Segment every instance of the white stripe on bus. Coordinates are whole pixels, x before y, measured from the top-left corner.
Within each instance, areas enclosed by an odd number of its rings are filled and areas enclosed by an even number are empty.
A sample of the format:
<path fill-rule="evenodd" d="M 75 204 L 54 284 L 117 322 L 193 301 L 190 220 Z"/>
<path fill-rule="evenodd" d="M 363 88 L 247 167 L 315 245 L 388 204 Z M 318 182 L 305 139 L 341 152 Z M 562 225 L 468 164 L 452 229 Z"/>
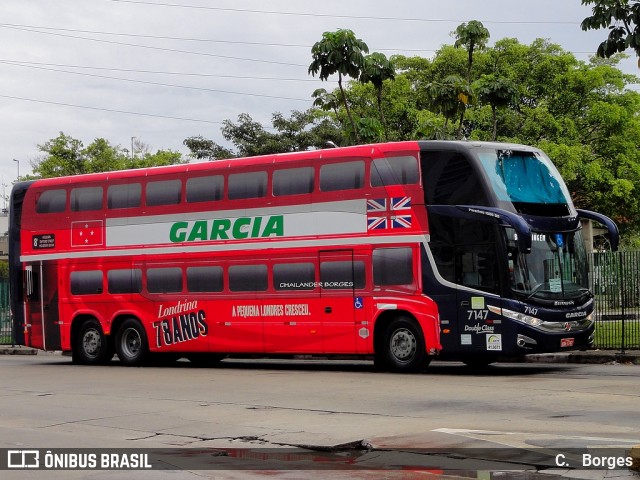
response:
<path fill-rule="evenodd" d="M 183 244 L 174 246 L 160 247 L 125 248 L 100 250 L 77 252 L 69 251 L 53 254 L 21 255 L 20 262 L 28 262 L 63 259 L 132 256 L 139 255 L 160 255 L 182 253 L 224 252 L 250 250 L 252 251 L 312 247 L 321 247 L 325 249 L 331 249 L 338 246 L 359 245 L 380 245 L 429 242 L 429 235 L 416 234 L 400 236 L 352 237 L 325 239 L 255 242 L 247 243 L 243 242 L 219 244 L 199 245 Z"/>

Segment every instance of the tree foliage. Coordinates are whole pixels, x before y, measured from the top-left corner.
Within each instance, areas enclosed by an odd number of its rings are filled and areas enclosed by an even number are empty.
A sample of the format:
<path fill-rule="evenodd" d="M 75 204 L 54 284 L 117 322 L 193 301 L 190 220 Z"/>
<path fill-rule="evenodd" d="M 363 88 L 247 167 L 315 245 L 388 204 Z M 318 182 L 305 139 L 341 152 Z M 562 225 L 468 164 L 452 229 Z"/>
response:
<path fill-rule="evenodd" d="M 342 100 L 357 140 L 359 141 L 356 125 L 351 113 L 343 85 L 343 77 L 359 78 L 364 62 L 364 56 L 369 50 L 367 44 L 356 37 L 353 31 L 346 29 L 340 29 L 334 32 L 325 32 L 321 40 L 315 43 L 311 50 L 313 60 L 307 71 L 314 76 L 318 74 L 319 78 L 324 81 L 331 75 L 338 74 L 338 85 L 342 96 Z"/>
<path fill-rule="evenodd" d="M 386 121 L 382 107 L 383 84 L 387 80 L 391 80 L 395 78 L 395 69 L 393 63 L 383 53 L 375 52 L 364 58 L 364 61 L 360 75 L 359 81 L 363 83 L 371 83 L 375 89 L 380 121 L 384 130 L 385 139 L 388 139 Z"/>
<path fill-rule="evenodd" d="M 617 69 L 618 56 L 581 61 L 548 40 L 538 39 L 527 45 L 511 38 L 501 39 L 487 47 L 489 35 L 480 22 L 469 22 L 457 28 L 455 45 L 444 45 L 430 58 L 395 56 L 389 59 L 376 53 L 367 56 L 366 44 L 349 31 L 327 32 L 314 47 L 309 72 L 325 80 L 338 73 L 338 89 L 319 89 L 313 92 L 314 103 L 311 109 L 286 116 L 280 113 L 273 114 L 270 126 L 264 126 L 245 113 L 223 123 L 222 136 L 232 147 L 222 146 L 200 135 L 184 140 L 193 159 L 206 160 L 277 153 L 320 148 L 329 141 L 339 145 L 349 145 L 355 140 L 368 142 L 461 137 L 473 140 L 496 140 L 537 146 L 547 152 L 562 174 L 578 207 L 603 212 L 616 220 L 624 233 L 640 233 L 640 96 L 627 87 L 637 79 Z M 172 151 L 152 156 L 144 149 L 136 148 L 136 159 L 129 158 L 127 150 L 99 138 L 85 148 L 82 142 L 62 134 L 39 147 L 46 155 L 33 170 L 43 176 L 83 173 L 143 165 L 144 160 L 169 163 L 177 161 Z M 599 1 L 598 6 L 623 10 L 636 7 L 639 2 Z"/>
<path fill-rule="evenodd" d="M 130 168 L 137 168 L 176 164 L 182 162 L 182 155 L 178 152 L 167 150 L 159 150 L 155 153 L 151 153 L 148 149 L 141 149 L 138 155 L 133 155 L 127 150 L 119 146 L 112 145 L 105 138 L 96 138 L 92 143 L 85 147 L 82 141 L 60 132 L 58 136 L 38 146 L 39 151 L 44 155 L 32 162 L 33 176 L 37 178 L 45 178 L 120 170 Z"/>
<path fill-rule="evenodd" d="M 236 147 L 235 151 L 221 146 L 216 143 L 201 136 L 190 137 L 183 142 L 190 150 L 190 156 L 195 159 L 206 160 L 214 160 L 237 157 L 253 156 L 306 150 L 312 148 L 320 148 L 328 142 L 341 144 L 343 134 L 339 126 L 333 121 L 314 110 L 309 110 L 304 112 L 294 111 L 288 119 L 280 113 L 274 113 L 272 117 L 272 127 L 269 131 L 260 123 L 256 121 L 247 113 L 240 114 L 236 122 L 229 120 L 223 121 L 222 136 Z"/>
<path fill-rule="evenodd" d="M 610 29 L 607 39 L 600 43 L 597 49 L 597 56 L 609 58 L 617 53 L 621 53 L 630 48 L 634 49 L 636 55 L 640 57 L 640 30 L 639 26 L 640 18 L 640 1 L 634 0 L 582 0 L 582 5 L 592 5 L 592 15 L 584 19 L 581 24 L 582 30 L 586 31 L 592 29 L 596 30 L 606 28 Z"/>

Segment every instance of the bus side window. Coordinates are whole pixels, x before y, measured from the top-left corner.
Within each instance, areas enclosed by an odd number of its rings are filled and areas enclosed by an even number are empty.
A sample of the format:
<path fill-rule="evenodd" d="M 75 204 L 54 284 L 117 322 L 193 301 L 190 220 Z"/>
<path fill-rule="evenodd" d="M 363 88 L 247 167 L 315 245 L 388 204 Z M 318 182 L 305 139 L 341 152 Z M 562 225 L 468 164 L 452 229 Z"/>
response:
<path fill-rule="evenodd" d="M 364 289 L 366 284 L 365 267 L 364 261 L 325 261 L 320 264 L 320 281 L 322 289 Z"/>
<path fill-rule="evenodd" d="M 103 187 L 87 187 L 85 188 L 75 188 L 71 190 L 70 202 L 72 211 L 85 211 L 98 210 L 102 209 L 103 197 Z"/>
<path fill-rule="evenodd" d="M 100 294 L 103 290 L 103 273 L 99 270 L 94 271 L 77 271 L 71 272 L 70 279 L 70 289 L 72 295 L 83 295 Z"/>
<path fill-rule="evenodd" d="M 268 178 L 267 173 L 263 171 L 252 172 L 229 175 L 228 186 L 228 198 L 232 200 L 237 199 L 260 198 L 266 196 Z"/>
<path fill-rule="evenodd" d="M 66 205 L 66 190 L 62 189 L 58 189 L 56 190 L 48 190 L 41 193 L 36 202 L 36 213 L 59 213 L 65 211 Z"/>
<path fill-rule="evenodd" d="M 343 190 L 356 189 L 363 188 L 364 180 L 365 165 L 363 160 L 343 163 L 327 164 L 320 167 L 320 190 L 324 192 Z"/>
<path fill-rule="evenodd" d="M 180 203 L 181 199 L 181 181 L 176 179 L 177 180 L 155 181 L 147 183 L 146 188 L 146 205 L 149 206 L 175 205 Z"/>
<path fill-rule="evenodd" d="M 423 153 L 423 182 L 427 203 L 431 205 L 489 205 L 488 199 L 477 174 L 472 167 L 470 161 L 463 155 L 457 152 L 445 151 L 429 151 Z"/>
<path fill-rule="evenodd" d="M 379 186 L 396 185 L 417 184 L 419 179 L 418 167 L 418 163 L 416 158 L 412 156 L 402 156 L 400 157 L 394 157 L 374 159 L 372 163 L 371 172 L 371 186 L 375 187 Z"/>
<path fill-rule="evenodd" d="M 221 174 L 217 176 L 194 177 L 187 180 L 186 185 L 186 202 L 191 203 L 210 201 L 217 201 L 222 200 L 224 189 L 224 178 Z"/>
<path fill-rule="evenodd" d="M 408 285 L 413 283 L 413 273 L 412 248 L 378 248 L 373 251 L 373 278 L 374 284 L 378 286 L 397 285 Z"/>
<path fill-rule="evenodd" d="M 132 184 L 113 185 L 109 186 L 107 192 L 107 207 L 111 209 L 132 208 L 139 207 L 141 203 L 141 190 L 142 192 L 141 184 L 137 183 L 130 183 Z"/>
<path fill-rule="evenodd" d="M 146 273 L 147 291 L 150 293 L 178 293 L 182 291 L 182 286 L 183 282 L 182 277 L 182 270 L 178 267 L 169 267 L 167 268 L 151 268 L 147 269 Z"/>
<path fill-rule="evenodd" d="M 186 271 L 187 281 L 187 291 L 194 293 L 205 293 L 222 292 L 224 288 L 223 268 L 219 266 L 198 266 L 196 267 L 188 267 Z"/>
<path fill-rule="evenodd" d="M 228 271 L 229 277 L 229 287 L 232 292 L 251 292 L 266 291 L 268 287 L 268 273 L 266 265 L 234 265 L 229 267 Z"/>
<path fill-rule="evenodd" d="M 287 264 L 277 264 L 273 266 L 273 277 L 274 287 L 276 291 L 289 290 L 315 290 L 315 267 L 313 263 L 289 263 Z"/>
<path fill-rule="evenodd" d="M 277 170 L 273 173 L 273 195 L 276 196 L 303 194 L 311 193 L 314 188 L 314 167 L 303 167 L 300 168 Z"/>
<path fill-rule="evenodd" d="M 142 275 L 140 269 L 120 269 L 116 270 L 110 270 L 107 275 L 109 293 L 116 294 L 121 294 L 140 293 L 142 288 Z"/>

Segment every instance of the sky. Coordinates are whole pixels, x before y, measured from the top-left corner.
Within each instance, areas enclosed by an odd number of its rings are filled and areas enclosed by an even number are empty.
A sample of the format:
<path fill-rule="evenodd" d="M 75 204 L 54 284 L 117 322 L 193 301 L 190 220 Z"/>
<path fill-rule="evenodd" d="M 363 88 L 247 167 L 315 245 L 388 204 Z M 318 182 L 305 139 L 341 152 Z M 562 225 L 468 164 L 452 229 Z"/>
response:
<path fill-rule="evenodd" d="M 220 133 L 221 121 L 247 113 L 267 127 L 275 111 L 288 116 L 292 110 L 305 110 L 312 105 L 311 93 L 317 88 L 336 88 L 336 77 L 325 83 L 307 74 L 311 59 L 310 48 L 325 32 L 347 27 L 368 44 L 370 51 L 431 58 L 439 47 L 456 41 L 451 33 L 460 23 L 480 19 L 491 33 L 489 45 L 504 37 L 515 38 L 528 45 L 537 38 L 547 38 L 586 62 L 608 31 L 583 32 L 578 25 L 592 11 L 578 0 L 440 0 L 324 0 L 320 2 L 281 0 L 39 0 L 2 0 L 0 28 L 0 123 L 2 188 L 7 195 L 18 174 L 31 173 L 32 162 L 41 157 L 38 147 L 62 132 L 88 145 L 98 137 L 131 150 L 132 139 L 143 142 L 153 150 L 168 149 L 189 153 L 182 140 L 198 134 L 228 146 Z M 637 61 L 632 53 L 620 66 L 624 72 L 638 74 Z"/>

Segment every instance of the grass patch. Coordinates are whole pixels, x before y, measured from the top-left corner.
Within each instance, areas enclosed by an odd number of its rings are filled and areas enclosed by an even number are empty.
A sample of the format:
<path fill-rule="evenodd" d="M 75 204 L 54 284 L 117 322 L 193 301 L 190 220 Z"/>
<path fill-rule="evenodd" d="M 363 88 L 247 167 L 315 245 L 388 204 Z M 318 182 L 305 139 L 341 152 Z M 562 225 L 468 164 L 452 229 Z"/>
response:
<path fill-rule="evenodd" d="M 618 349 L 622 348 L 622 333 L 623 321 L 600 321 L 596 323 L 595 334 L 595 347 L 605 349 Z M 634 348 L 640 348 L 640 322 L 636 321 L 626 321 L 624 327 L 624 345 L 625 349 Z"/>

